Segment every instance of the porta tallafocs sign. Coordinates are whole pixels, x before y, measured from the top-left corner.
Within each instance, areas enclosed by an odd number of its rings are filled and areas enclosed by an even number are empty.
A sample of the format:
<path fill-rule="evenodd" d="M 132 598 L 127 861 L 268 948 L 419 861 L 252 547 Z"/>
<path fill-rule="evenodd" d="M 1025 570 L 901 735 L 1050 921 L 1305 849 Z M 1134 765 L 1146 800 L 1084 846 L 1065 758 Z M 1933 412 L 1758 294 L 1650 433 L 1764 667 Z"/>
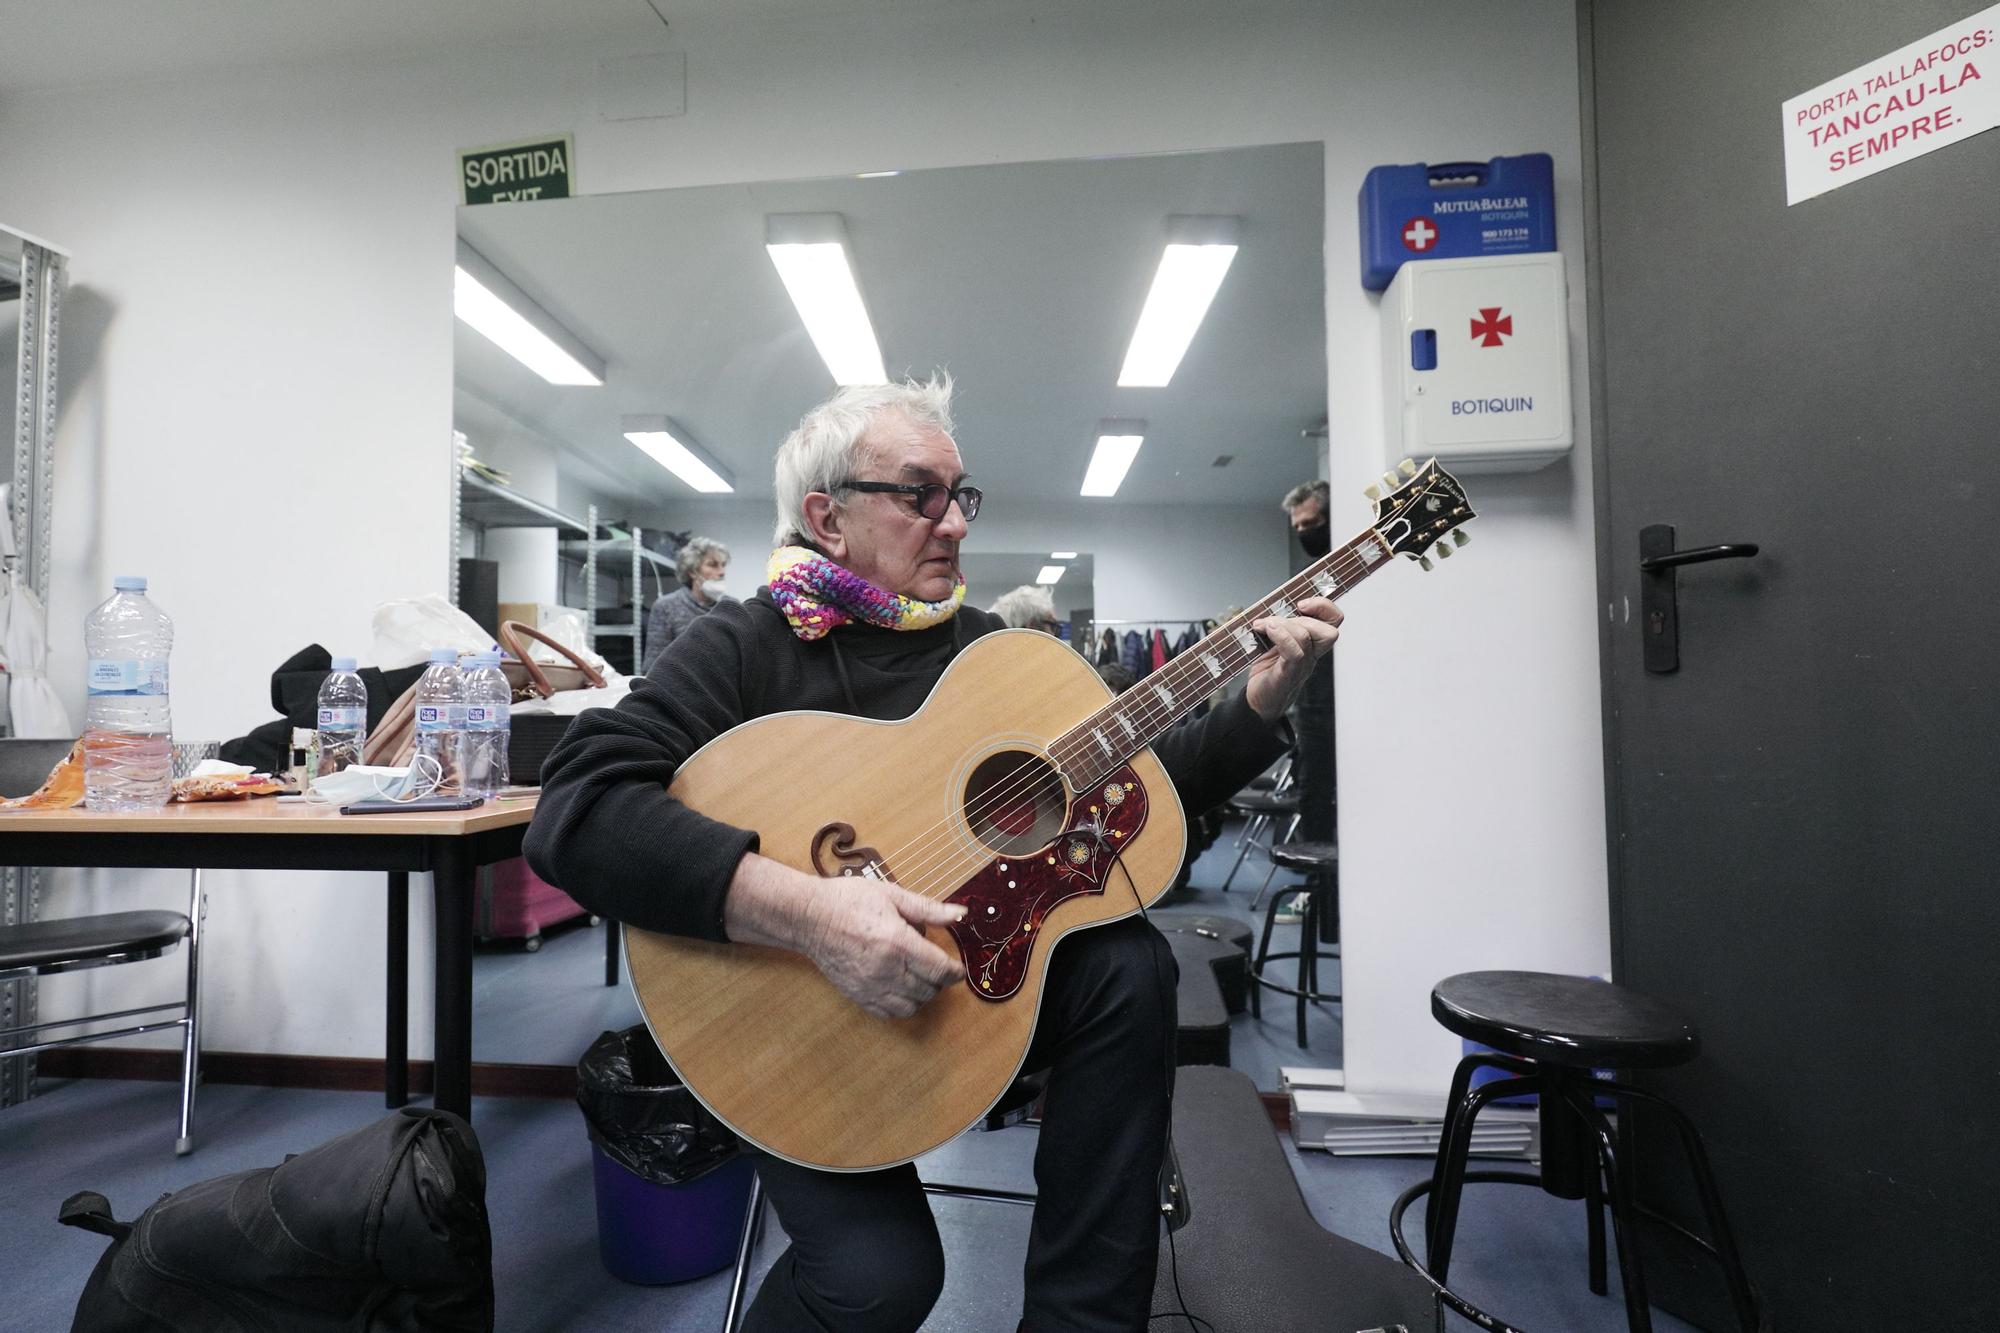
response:
<path fill-rule="evenodd" d="M 573 140 L 569 135 L 546 138 L 461 151 L 459 155 L 462 202 L 469 205 L 505 201 L 558 199 L 571 197 L 573 181 Z"/>
<path fill-rule="evenodd" d="M 1782 103 L 1783 135 L 1788 205 L 1795 204 L 2000 125 L 2000 45 L 1994 28 L 2000 24 L 2000 5 L 1995 5 Z"/>

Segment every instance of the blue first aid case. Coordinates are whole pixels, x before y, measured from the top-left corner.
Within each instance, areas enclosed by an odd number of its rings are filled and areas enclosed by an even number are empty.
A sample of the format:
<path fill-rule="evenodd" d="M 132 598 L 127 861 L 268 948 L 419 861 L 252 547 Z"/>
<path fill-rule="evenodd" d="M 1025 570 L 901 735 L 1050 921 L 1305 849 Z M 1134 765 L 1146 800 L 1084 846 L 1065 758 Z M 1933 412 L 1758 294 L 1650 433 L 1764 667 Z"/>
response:
<path fill-rule="evenodd" d="M 1401 264 L 1410 259 L 1461 258 L 1556 250 L 1552 157 L 1544 152 L 1473 162 L 1376 166 L 1367 173 L 1359 195 L 1362 283 L 1370 291 L 1385 291 Z"/>

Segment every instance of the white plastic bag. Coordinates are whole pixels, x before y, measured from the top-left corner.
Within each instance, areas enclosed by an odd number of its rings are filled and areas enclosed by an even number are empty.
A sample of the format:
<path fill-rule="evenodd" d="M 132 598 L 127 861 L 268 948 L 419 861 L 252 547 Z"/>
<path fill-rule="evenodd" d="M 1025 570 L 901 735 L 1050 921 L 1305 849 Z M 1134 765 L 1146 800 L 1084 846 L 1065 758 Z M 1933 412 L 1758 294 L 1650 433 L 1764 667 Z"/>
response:
<path fill-rule="evenodd" d="M 467 615 L 440 595 L 382 602 L 376 609 L 372 623 L 374 635 L 373 660 L 378 669 L 391 670 L 425 662 L 436 648 L 451 648 L 463 653 L 486 651 L 495 646 L 492 637 Z"/>

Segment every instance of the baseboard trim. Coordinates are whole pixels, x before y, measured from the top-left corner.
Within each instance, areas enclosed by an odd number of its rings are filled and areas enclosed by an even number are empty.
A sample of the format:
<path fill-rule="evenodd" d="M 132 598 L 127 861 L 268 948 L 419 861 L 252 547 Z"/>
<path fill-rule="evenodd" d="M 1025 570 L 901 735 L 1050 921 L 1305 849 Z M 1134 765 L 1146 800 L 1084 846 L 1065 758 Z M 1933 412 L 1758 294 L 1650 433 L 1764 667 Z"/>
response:
<path fill-rule="evenodd" d="M 201 1075 L 206 1083 L 354 1091 L 381 1091 L 385 1084 L 385 1061 L 374 1059 L 217 1051 L 202 1052 Z M 76 1047 L 45 1052 L 37 1057 L 38 1075 L 53 1078 L 97 1078 L 179 1082 L 182 1058 L 176 1051 Z M 472 1093 L 476 1095 L 568 1099 L 574 1095 L 576 1079 L 574 1067 L 475 1062 L 471 1068 Z M 412 1094 L 429 1094 L 433 1088 L 433 1063 L 426 1060 L 409 1061 L 409 1089 Z"/>

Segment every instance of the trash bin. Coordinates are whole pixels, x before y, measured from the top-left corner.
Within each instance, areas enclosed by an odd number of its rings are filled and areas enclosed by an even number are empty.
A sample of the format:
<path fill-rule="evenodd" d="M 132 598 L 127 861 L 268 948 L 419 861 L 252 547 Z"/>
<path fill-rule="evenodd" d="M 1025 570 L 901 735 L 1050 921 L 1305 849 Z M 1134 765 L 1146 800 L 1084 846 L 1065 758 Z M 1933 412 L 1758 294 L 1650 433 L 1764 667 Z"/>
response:
<path fill-rule="evenodd" d="M 753 1164 L 732 1133 L 699 1103 L 661 1054 L 645 1026 L 601 1034 L 579 1061 L 577 1095 L 591 1139 L 600 1257 L 613 1277 L 635 1284 L 655 1285 L 692 1280 L 732 1264 L 747 1207 Z"/>

